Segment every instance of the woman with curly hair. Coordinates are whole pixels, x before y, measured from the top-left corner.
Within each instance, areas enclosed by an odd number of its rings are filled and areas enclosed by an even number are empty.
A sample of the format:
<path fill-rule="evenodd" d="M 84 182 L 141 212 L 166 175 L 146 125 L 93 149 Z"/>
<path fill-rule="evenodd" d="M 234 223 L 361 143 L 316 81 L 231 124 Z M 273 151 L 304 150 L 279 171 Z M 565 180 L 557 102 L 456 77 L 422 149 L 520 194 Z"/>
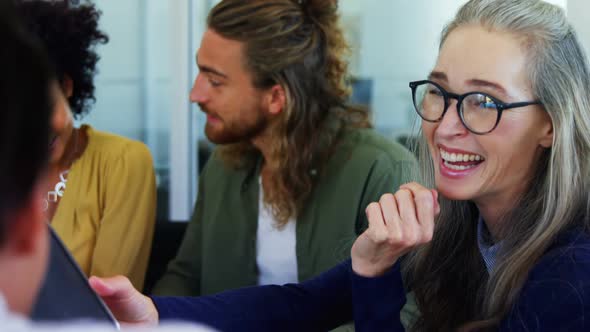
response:
<path fill-rule="evenodd" d="M 76 6 L 68 1 L 17 1 L 17 7 L 29 32 L 37 36 L 45 47 L 56 72 L 57 82 L 53 85 L 54 111 L 51 122 L 50 161 L 47 184 L 46 210 L 52 225 L 72 253 L 86 275 L 103 275 L 122 274 L 128 276 L 137 288 L 142 289 L 149 256 L 154 226 L 156 201 L 154 172 L 151 155 L 147 147 L 142 143 L 95 130 L 90 125 L 83 125 L 79 128 L 74 127 L 73 118 L 79 119 L 89 112 L 91 105 L 95 101 L 93 81 L 99 56 L 94 49 L 96 45 L 106 43 L 109 37 L 97 28 L 100 13 L 92 3 Z"/>

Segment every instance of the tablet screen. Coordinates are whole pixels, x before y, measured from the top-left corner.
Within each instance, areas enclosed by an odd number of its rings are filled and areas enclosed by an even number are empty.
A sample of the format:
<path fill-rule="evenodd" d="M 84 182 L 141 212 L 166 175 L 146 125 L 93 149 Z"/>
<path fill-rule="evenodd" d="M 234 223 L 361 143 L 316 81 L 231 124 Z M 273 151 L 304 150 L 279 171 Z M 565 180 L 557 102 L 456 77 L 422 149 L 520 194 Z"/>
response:
<path fill-rule="evenodd" d="M 45 278 L 32 313 L 31 318 L 36 321 L 92 320 L 109 324 L 118 328 L 118 324 L 108 309 L 102 301 L 94 292 L 89 285 L 86 277 L 79 268 L 70 254 L 52 228 L 48 226 L 50 230 L 50 258 Z"/>

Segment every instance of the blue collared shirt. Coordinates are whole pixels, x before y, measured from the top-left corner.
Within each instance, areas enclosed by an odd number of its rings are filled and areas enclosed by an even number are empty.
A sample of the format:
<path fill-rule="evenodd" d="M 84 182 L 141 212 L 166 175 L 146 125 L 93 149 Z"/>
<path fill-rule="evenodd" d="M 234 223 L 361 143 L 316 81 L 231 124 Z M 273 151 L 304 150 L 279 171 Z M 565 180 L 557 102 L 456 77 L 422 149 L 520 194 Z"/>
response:
<path fill-rule="evenodd" d="M 488 272 L 491 272 L 495 264 L 496 258 L 497 253 L 500 248 L 500 243 L 494 243 L 491 235 L 481 215 L 478 220 L 477 235 L 477 240 L 479 249 L 482 257 L 486 266 Z"/>

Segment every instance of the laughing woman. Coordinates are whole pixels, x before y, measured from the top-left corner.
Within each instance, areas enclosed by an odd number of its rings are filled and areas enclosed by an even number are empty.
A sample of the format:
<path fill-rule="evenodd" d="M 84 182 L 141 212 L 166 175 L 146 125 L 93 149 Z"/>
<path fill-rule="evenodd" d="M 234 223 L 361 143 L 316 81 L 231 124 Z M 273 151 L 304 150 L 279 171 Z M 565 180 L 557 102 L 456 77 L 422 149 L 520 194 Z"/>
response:
<path fill-rule="evenodd" d="M 415 183 L 405 184 L 394 194 L 388 194 L 366 208 L 370 227 L 356 241 L 352 249 L 352 260 L 300 285 L 273 286 L 243 289 L 202 298 L 147 298 L 132 290 L 123 278 L 90 281 L 122 321 L 147 324 L 170 318 L 195 320 L 207 323 L 225 331 L 324 331 L 354 316 L 357 331 L 403 331 L 399 314 L 406 300 L 406 290 L 414 294 L 420 315 L 408 328 L 413 331 L 497 330 L 502 331 L 590 331 L 590 237 L 589 233 L 590 157 L 590 74 L 586 57 L 561 8 L 536 0 L 471 0 L 461 8 L 456 17 L 444 31 L 437 63 L 427 79 L 410 83 L 415 108 L 421 119 L 422 144 L 419 149 L 426 187 Z"/>
<path fill-rule="evenodd" d="M 371 228 L 353 249 L 353 266 L 356 273 L 369 277 L 382 274 L 413 244 L 428 241 L 434 231 L 431 242 L 408 255 L 402 263 L 407 288 L 414 292 L 421 315 L 412 328 L 419 331 L 497 328 L 501 330 L 554 331 L 560 330 L 577 331 L 590 329 L 590 268 L 589 205 L 590 184 L 590 76 L 587 60 L 573 30 L 560 8 L 540 1 L 529 0 L 509 1 L 474 0 L 466 3 L 443 33 L 438 60 L 427 80 L 410 83 L 416 110 L 422 119 L 422 135 L 421 161 L 428 187 L 437 188 L 440 206 L 433 201 L 428 189 L 417 185 L 409 186 L 369 207 Z M 392 301 L 399 304 L 386 306 L 391 316 L 396 314 L 402 301 Z M 374 293 L 373 302 L 383 304 L 391 301 Z"/>

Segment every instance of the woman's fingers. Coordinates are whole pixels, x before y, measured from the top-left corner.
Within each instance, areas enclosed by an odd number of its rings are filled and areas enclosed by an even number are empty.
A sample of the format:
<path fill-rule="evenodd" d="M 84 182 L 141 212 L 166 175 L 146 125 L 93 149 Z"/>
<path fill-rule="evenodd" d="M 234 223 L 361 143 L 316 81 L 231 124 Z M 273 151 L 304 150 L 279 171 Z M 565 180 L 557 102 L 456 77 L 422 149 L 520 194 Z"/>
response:
<path fill-rule="evenodd" d="M 403 185 L 402 188 L 406 189 L 412 192 L 415 211 L 416 219 L 420 226 L 419 231 L 420 233 L 417 240 L 418 244 L 429 242 L 432 238 L 434 230 L 434 220 L 440 209 L 437 199 L 439 194 L 434 190 L 428 189 L 414 182 Z"/>
<path fill-rule="evenodd" d="M 351 251 L 353 270 L 360 275 L 369 276 L 376 276 L 382 274 L 395 263 L 397 259 L 416 246 L 429 242 L 432 238 L 434 227 L 434 219 L 438 212 L 437 193 L 416 183 L 411 183 L 402 186 L 395 194 L 384 194 L 378 202 L 370 203 L 366 210 L 369 227 L 355 242 Z"/>
<path fill-rule="evenodd" d="M 404 232 L 402 229 L 402 225 L 397 202 L 394 195 L 390 193 L 388 193 L 381 196 L 379 203 L 383 216 L 385 223 L 386 228 L 384 230 L 386 233 L 385 237 L 388 241 L 397 240 Z"/>
<path fill-rule="evenodd" d="M 440 212 L 440 205 L 438 199 L 438 191 L 435 189 L 431 189 L 431 191 L 433 195 L 435 207 L 435 216 L 439 216 L 438 215 Z"/>
<path fill-rule="evenodd" d="M 387 236 L 387 227 L 385 223 L 381 207 L 379 203 L 374 202 L 369 204 L 366 210 L 366 213 L 368 221 L 368 226 L 367 235 L 375 242 L 379 243 L 385 240 Z"/>

